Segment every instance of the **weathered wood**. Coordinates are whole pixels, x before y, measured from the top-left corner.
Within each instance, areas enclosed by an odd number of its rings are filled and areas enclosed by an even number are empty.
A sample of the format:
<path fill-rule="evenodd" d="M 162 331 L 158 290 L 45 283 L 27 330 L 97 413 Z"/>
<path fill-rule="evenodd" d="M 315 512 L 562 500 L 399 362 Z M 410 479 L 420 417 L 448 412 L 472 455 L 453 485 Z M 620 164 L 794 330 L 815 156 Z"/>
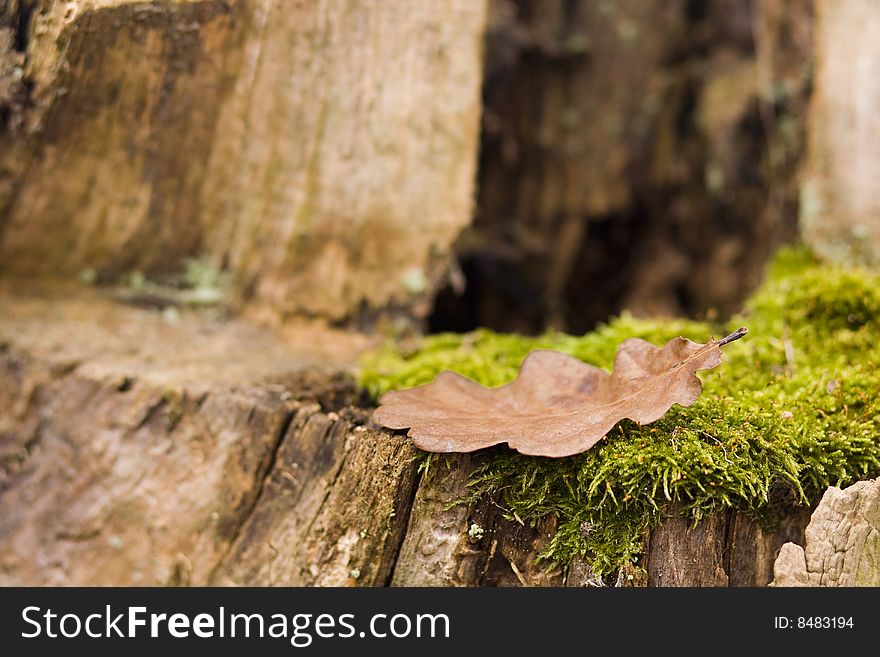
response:
<path fill-rule="evenodd" d="M 773 565 L 782 546 L 789 541 L 802 543 L 805 529 L 809 521 L 812 509 L 810 506 L 784 507 L 777 513 L 773 523 L 767 527 L 763 527 L 754 517 L 739 513 L 731 513 L 727 542 L 727 570 L 730 586 L 766 586 L 773 580 Z"/>
<path fill-rule="evenodd" d="M 217 126 L 217 110 L 230 89 L 240 60 L 241 23 L 234 15 L 240 4 L 213 0 L 190 2 L 61 2 L 47 0 L 31 16 L 22 74 L 32 85 L 33 106 L 21 116 L 24 129 L 4 135 L 5 150 L 20 163 L 18 176 L 8 198 L 0 200 L 0 257 L 4 271 L 28 276 L 49 274 L 75 278 L 82 269 L 92 268 L 105 277 L 137 269 L 156 272 L 173 270 L 187 254 L 194 256 L 201 239 L 199 195 L 206 176 L 205 163 Z"/>
<path fill-rule="evenodd" d="M 774 565 L 773 586 L 880 586 L 880 478 L 870 481 L 860 481 L 844 489 L 828 487 L 800 540 L 784 544 Z"/>
<path fill-rule="evenodd" d="M 425 314 L 433 286 L 446 270 L 450 243 L 470 220 L 477 141 L 484 1 L 456 0 L 378 3 L 356 0 L 297 3 L 256 0 L 114 0 L 65 2 L 42 0 L 23 31 L 28 40 L 17 69 L 29 102 L 13 108 L 18 129 L 0 125 L 0 157 L 7 173 L 0 191 L 0 268 L 9 275 L 77 277 L 83 270 L 95 271 L 99 281 L 114 280 L 136 270 L 157 278 L 179 273 L 186 258 L 199 256 L 231 271 L 236 299 L 268 321 L 295 314 L 356 323 L 370 320 L 383 309 L 402 310 L 417 317 Z M 7 92 L 9 57 L 1 57 L 0 107 Z M 3 31 L 0 52 L 8 51 L 8 31 Z"/>
<path fill-rule="evenodd" d="M 674 508 L 666 517 L 661 525 L 651 534 L 647 558 L 648 586 L 728 586 L 729 578 L 724 566 L 724 553 L 728 521 L 727 514 L 712 516 L 695 525 Z"/>
<path fill-rule="evenodd" d="M 769 581 L 772 562 L 784 541 L 801 541 L 809 510 L 785 512 L 779 528 L 765 531 L 749 518 L 731 512 L 708 518 L 695 525 L 673 512 L 649 538 L 641 566 L 602 581 L 580 560 L 564 571 L 538 560 L 557 528 L 551 517 L 530 528 L 505 517 L 505 511 L 488 498 L 467 503 L 469 478 L 481 455 L 435 456 L 426 472 L 420 473 L 416 451 L 404 435 L 369 427 L 367 411 L 356 406 L 357 393 L 346 372 L 365 343 L 361 336 L 289 327 L 283 338 L 245 322 L 182 309 L 175 314 L 123 306 L 86 289 L 22 295 L 0 287 L 0 552 L 0 583 L 9 584 L 528 586 L 654 585 L 764 585 Z"/>
<path fill-rule="evenodd" d="M 487 529 L 471 520 L 471 510 L 465 505 L 454 504 L 455 500 L 463 499 L 468 495 L 467 482 L 474 465 L 475 457 L 468 455 L 436 458 L 423 477 L 414 499 L 407 532 L 401 548 L 392 583 L 396 586 L 458 586 L 478 582 L 482 579 L 486 557 L 484 550 L 480 549 Z"/>
<path fill-rule="evenodd" d="M 562 583 L 562 573 L 556 568 L 538 562 L 537 557 L 547 547 L 555 532 L 555 520 L 547 518 L 534 528 L 524 526 L 503 517 L 503 512 L 488 499 L 466 505 L 461 502 L 468 497 L 467 483 L 473 470 L 481 461 L 481 455 L 436 455 L 420 483 L 413 502 L 408 528 L 395 568 L 392 584 L 396 586 L 553 586 Z"/>
<path fill-rule="evenodd" d="M 552 523 L 539 533 L 501 519 L 495 506 L 446 506 L 462 497 L 470 466 L 466 457 L 434 465 L 416 496 L 416 453 L 403 436 L 366 428 L 363 410 L 323 411 L 318 403 L 294 400 L 303 393 L 299 370 L 327 357 L 308 342 L 300 346 L 272 341 L 264 332 L 236 322 L 222 325 L 187 314 L 170 326 L 160 313 L 114 306 L 88 295 L 86 299 L 48 300 L 4 298 L 2 306 L 13 313 L 0 321 L 0 441 L 2 456 L 0 544 L 4 555 L 0 569 L 4 583 L 344 585 L 552 584 L 533 558 L 552 534 Z M 434 539 L 445 524 L 450 550 L 425 550 L 424 537 Z M 236 368 L 228 353 L 251 353 L 246 369 Z M 84 307 L 98 312 L 99 323 L 82 322 Z M 54 317 L 55 330 L 38 333 L 48 314 Z M 456 578 L 439 576 L 438 569 L 459 569 Z M 328 398 L 313 386 L 310 396 Z"/>
<path fill-rule="evenodd" d="M 293 419 L 320 415 L 318 406 L 294 401 L 287 385 L 304 366 L 314 371 L 338 361 L 333 348 L 324 349 L 306 333 L 297 347 L 240 322 L 221 322 L 185 315 L 172 324 L 160 313 L 120 307 L 97 298 L 70 296 L 23 300 L 3 295 L 0 307 L 0 483 L 0 577 L 6 583 L 59 584 L 131 584 L 206 583 L 256 507 L 265 478 Z"/>
<path fill-rule="evenodd" d="M 353 425 L 334 414 L 322 414 L 316 405 L 307 405 L 298 412 L 275 456 L 274 464 L 254 508 L 243 525 L 236 541 L 211 579 L 211 583 L 261 585 L 383 585 L 389 582 L 406 525 L 416 481 L 413 448 L 401 437 Z"/>
<path fill-rule="evenodd" d="M 802 541 L 804 529 L 809 521 L 810 508 L 805 505 L 779 508 L 772 524 L 764 528 L 754 517 L 735 511 L 723 512 L 694 523 L 673 507 L 659 527 L 651 533 L 645 560 L 649 586 L 767 586 L 772 579 L 773 564 L 783 544 L 789 541 Z"/>

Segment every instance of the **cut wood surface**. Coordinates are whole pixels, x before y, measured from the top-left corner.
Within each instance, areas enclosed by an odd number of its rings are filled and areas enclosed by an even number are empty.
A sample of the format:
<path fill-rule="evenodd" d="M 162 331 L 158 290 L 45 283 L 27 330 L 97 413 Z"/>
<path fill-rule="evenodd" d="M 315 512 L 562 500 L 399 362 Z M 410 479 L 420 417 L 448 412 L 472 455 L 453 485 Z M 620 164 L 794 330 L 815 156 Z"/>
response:
<path fill-rule="evenodd" d="M 416 450 L 404 435 L 371 427 L 349 373 L 365 342 L 363 336 L 291 327 L 281 336 L 238 320 L 184 310 L 174 313 L 123 306 L 91 290 L 22 293 L 4 286 L 0 292 L 0 562 L 2 584 L 281 585 L 389 585 L 461 586 L 476 585 L 593 585 L 600 582 L 581 561 L 563 570 L 535 560 L 555 534 L 555 520 L 548 517 L 532 528 L 514 522 L 489 500 L 459 505 L 481 453 L 436 457 L 427 471 L 419 472 Z M 730 512 L 695 525 L 673 515 L 650 537 L 644 564 L 651 585 L 762 585 L 768 583 L 775 553 L 785 541 L 802 542 L 803 512 L 794 512 L 775 532 L 764 532 L 749 518 Z M 620 585 L 644 584 L 637 570 L 620 576 Z"/>

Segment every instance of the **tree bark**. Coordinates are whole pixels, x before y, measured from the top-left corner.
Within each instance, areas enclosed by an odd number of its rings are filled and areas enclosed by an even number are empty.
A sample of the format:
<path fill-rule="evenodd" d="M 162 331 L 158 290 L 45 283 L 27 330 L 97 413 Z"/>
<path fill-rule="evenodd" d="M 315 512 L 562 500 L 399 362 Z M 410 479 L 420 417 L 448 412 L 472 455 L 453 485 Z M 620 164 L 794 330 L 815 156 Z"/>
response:
<path fill-rule="evenodd" d="M 763 528 L 753 517 L 734 511 L 725 512 L 706 518 L 695 524 L 680 514 L 678 507 L 672 506 L 664 522 L 651 534 L 645 558 L 649 586 L 767 586 L 773 578 L 773 563 L 783 544 L 790 541 L 802 542 L 811 511 L 809 507 L 785 507 L 778 515 L 772 528 Z"/>
<path fill-rule="evenodd" d="M 484 2 L 463 0 L 374 3 L 358 0 L 294 3 L 269 0 L 44 1 L 13 3 L 0 44 L 0 104 L 6 116 L 0 138 L 5 176 L 0 192 L 0 262 L 5 275 L 75 277 L 85 270 L 97 272 L 98 281 L 114 281 L 135 270 L 155 279 L 179 273 L 188 257 L 203 257 L 232 272 L 236 298 L 269 320 L 302 314 L 339 322 L 369 322 L 385 308 L 422 317 L 436 281 L 444 276 L 450 244 L 470 218 L 477 141 Z"/>

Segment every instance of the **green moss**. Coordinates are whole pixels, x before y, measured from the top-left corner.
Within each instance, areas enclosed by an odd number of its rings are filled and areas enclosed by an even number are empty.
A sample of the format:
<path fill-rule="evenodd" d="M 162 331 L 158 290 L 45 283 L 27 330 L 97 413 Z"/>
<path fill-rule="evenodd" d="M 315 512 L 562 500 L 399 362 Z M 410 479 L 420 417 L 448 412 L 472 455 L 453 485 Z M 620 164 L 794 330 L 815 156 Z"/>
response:
<path fill-rule="evenodd" d="M 552 333 L 533 338 L 479 331 L 463 335 L 446 334 L 427 337 L 410 349 L 388 347 L 365 358 L 359 378 L 374 397 L 387 390 L 427 383 L 444 368 L 459 372 L 489 386 L 512 381 L 524 356 L 533 348 L 554 348 L 608 369 L 619 342 L 634 335 L 658 344 L 681 334 L 700 342 L 744 324 L 751 328 L 747 338 L 725 348 L 725 363 L 703 374 L 704 394 L 691 408 L 674 407 L 660 420 L 644 427 L 625 420 L 591 451 L 564 459 L 525 457 L 505 448 L 488 449 L 486 463 L 474 474 L 470 485 L 474 498 L 488 496 L 515 519 L 529 524 L 550 513 L 559 518 L 559 530 L 544 557 L 565 565 L 575 555 L 589 559 L 598 573 L 608 573 L 635 559 L 642 548 L 645 530 L 659 520 L 662 510 L 672 501 L 694 519 L 728 507 L 772 518 L 774 505 L 813 502 L 828 485 L 843 485 L 880 474 L 880 278 L 867 271 L 819 264 L 803 249 L 783 249 L 772 265 L 766 282 L 749 301 L 744 312 L 723 327 L 685 320 L 638 320 L 626 314 L 581 337 Z"/>

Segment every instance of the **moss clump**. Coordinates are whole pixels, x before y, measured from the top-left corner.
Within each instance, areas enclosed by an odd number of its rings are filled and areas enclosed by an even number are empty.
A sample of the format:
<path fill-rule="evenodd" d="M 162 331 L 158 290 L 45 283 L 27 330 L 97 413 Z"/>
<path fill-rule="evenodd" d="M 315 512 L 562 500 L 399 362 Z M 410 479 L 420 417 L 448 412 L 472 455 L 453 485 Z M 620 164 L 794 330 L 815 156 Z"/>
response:
<path fill-rule="evenodd" d="M 694 519 L 727 507 L 767 516 L 777 502 L 804 503 L 816 499 L 828 485 L 842 486 L 880 473 L 880 278 L 869 272 L 819 264 L 803 249 L 785 249 L 776 257 L 767 280 L 748 303 L 744 312 L 724 326 L 681 320 L 638 320 L 625 315 L 580 338 L 551 332 L 534 339 L 480 330 L 466 335 L 443 334 L 424 338 L 415 348 L 405 351 L 389 347 L 364 359 L 360 382 L 375 396 L 387 390 L 427 383 L 443 368 L 459 372 L 489 386 L 512 381 L 524 356 L 533 348 L 553 348 L 608 368 L 620 341 L 637 336 L 659 344 L 680 334 L 701 342 L 745 323 L 751 330 L 747 339 L 725 348 L 725 364 L 702 374 L 704 393 L 691 408 L 674 407 L 660 420 L 646 427 L 624 420 L 598 445 L 584 454 L 562 459 L 527 457 L 506 449 L 493 449 L 470 483 L 475 497 L 488 495 L 512 517 L 528 524 L 549 513 L 559 517 L 559 530 L 544 557 L 565 565 L 574 556 L 586 557 L 600 575 L 617 569 L 639 555 L 645 530 L 659 519 L 661 510 L 673 500 Z"/>

